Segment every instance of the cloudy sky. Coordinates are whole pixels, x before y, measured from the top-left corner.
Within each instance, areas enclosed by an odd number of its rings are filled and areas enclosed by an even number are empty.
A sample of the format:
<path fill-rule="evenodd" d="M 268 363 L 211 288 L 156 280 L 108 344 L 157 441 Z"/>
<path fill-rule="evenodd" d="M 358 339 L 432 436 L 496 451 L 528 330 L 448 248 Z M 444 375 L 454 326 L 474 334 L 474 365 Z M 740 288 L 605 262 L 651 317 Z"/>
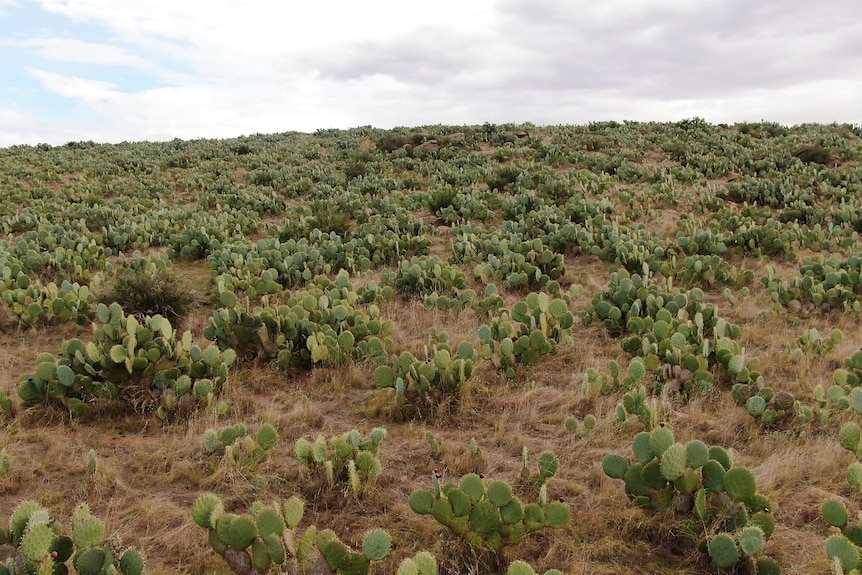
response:
<path fill-rule="evenodd" d="M 441 124 L 521 123 L 564 124 L 606 120 L 675 120 L 697 116 L 716 123 L 768 119 L 787 124 L 810 122 L 862 122 L 862 0 L 435 0 L 0 0 L 0 146 L 90 140 L 101 142 L 209 137 L 371 125 L 383 127 Z"/>

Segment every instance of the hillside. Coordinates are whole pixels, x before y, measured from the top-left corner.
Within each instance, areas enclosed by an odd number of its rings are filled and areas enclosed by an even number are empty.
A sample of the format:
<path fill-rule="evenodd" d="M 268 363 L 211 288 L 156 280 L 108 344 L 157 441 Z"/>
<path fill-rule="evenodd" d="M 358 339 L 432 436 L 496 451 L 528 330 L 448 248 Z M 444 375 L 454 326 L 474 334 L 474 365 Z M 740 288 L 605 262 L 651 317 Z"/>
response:
<path fill-rule="evenodd" d="M 503 573 L 514 560 L 528 561 L 538 572 L 688 574 L 723 572 L 819 574 L 830 571 L 825 542 L 851 566 L 861 530 L 829 526 L 820 508 L 834 498 L 857 515 L 862 487 L 858 422 L 862 409 L 862 278 L 862 129 L 846 125 L 711 124 L 695 119 L 672 123 L 596 123 L 585 126 L 436 126 L 260 135 L 230 139 L 0 148 L 0 527 L 23 500 L 38 500 L 65 533 L 77 504 L 87 503 L 116 550 L 136 546 L 153 574 L 231 573 L 191 511 L 201 493 L 217 494 L 228 513 L 247 514 L 255 501 L 268 505 L 298 496 L 307 502 L 300 531 L 313 523 L 358 550 L 370 529 L 387 529 L 394 548 L 370 573 L 395 573 L 402 560 L 426 549 L 436 555 L 440 574 Z M 833 502 L 829 522 L 841 525 L 842 507 Z M 0 545 L 0 562 L 16 552 Z"/>

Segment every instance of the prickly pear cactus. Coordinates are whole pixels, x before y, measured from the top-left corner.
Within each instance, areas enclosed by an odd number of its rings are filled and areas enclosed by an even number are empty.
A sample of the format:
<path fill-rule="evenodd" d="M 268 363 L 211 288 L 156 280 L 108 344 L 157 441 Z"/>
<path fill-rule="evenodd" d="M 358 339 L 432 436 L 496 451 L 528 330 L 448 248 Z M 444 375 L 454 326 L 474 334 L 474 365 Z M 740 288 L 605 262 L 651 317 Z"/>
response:
<path fill-rule="evenodd" d="M 10 517 L 8 540 L 5 533 L 0 528 L 0 542 L 6 542 L 16 549 L 16 555 L 4 564 L 0 563 L 0 575 L 22 575 L 36 573 L 69 573 L 69 562 L 80 575 L 100 575 L 104 573 L 116 573 L 120 575 L 142 575 L 144 571 L 144 559 L 136 548 L 121 550 L 106 542 L 104 522 L 92 515 L 87 504 L 80 504 L 75 508 L 71 522 L 71 536 L 65 534 L 60 525 L 51 518 L 47 510 L 35 501 L 24 501 L 17 506 Z"/>
<path fill-rule="evenodd" d="M 684 444 L 677 442 L 669 426 L 660 426 L 649 432 L 638 433 L 633 440 L 634 459 L 627 459 L 621 455 L 612 453 L 605 456 L 602 463 L 603 470 L 608 477 L 623 480 L 626 496 L 646 512 L 667 514 L 684 524 L 684 529 L 700 534 L 703 549 L 714 564 L 724 570 L 747 564 L 752 570 L 761 568 L 771 573 L 777 572 L 778 565 L 762 553 L 775 528 L 768 499 L 758 493 L 755 478 L 747 468 L 733 466 L 730 454 L 719 446 L 707 447 L 702 441 L 694 439 Z"/>

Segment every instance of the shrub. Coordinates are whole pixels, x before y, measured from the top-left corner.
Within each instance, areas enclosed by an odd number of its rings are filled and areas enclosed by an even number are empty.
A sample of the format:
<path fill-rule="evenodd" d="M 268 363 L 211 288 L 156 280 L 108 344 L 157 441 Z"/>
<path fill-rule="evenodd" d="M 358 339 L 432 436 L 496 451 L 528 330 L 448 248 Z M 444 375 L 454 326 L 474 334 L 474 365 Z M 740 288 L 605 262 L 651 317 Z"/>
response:
<path fill-rule="evenodd" d="M 115 301 L 128 313 L 139 317 L 160 315 L 172 320 L 185 316 L 193 299 L 188 289 L 178 277 L 165 269 L 155 270 L 150 269 L 136 270 L 125 269 L 118 272 L 116 280 L 109 290 L 101 296 L 101 301 L 107 305 Z"/>

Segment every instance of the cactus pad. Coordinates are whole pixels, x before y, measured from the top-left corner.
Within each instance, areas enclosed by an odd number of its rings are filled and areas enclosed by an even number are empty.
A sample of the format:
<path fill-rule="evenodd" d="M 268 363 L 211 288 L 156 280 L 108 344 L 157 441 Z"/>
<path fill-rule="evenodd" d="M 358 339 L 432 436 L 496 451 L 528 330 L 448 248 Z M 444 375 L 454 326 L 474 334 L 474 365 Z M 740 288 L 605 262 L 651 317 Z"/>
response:
<path fill-rule="evenodd" d="M 670 428 L 665 426 L 666 427 L 658 427 L 651 432 L 649 443 L 652 454 L 657 457 L 661 456 L 667 448 L 674 444 L 674 437 Z"/>
<path fill-rule="evenodd" d="M 481 478 L 476 473 L 470 473 L 463 477 L 460 483 L 461 490 L 469 496 L 472 502 L 477 502 L 482 499 L 485 493 L 485 487 Z"/>
<path fill-rule="evenodd" d="M 747 468 L 741 467 L 733 467 L 724 474 L 723 482 L 725 491 L 735 500 L 739 502 L 744 502 L 750 499 L 755 495 L 756 489 L 756 484 L 754 476 Z"/>
<path fill-rule="evenodd" d="M 844 528 L 847 524 L 849 519 L 849 514 L 844 504 L 834 499 L 830 499 L 823 504 L 822 509 L 822 514 L 827 523 L 832 526 L 840 528 Z"/>
<path fill-rule="evenodd" d="M 686 447 L 679 443 L 674 443 L 665 450 L 661 458 L 660 469 L 663 478 L 669 481 L 673 481 L 682 476 L 685 470 L 686 460 Z"/>
<path fill-rule="evenodd" d="M 732 537 L 724 532 L 710 539 L 708 546 L 708 553 L 716 565 L 721 568 L 729 568 L 734 566 L 739 560 L 739 554 L 736 543 Z"/>
<path fill-rule="evenodd" d="M 569 506 L 567 504 L 560 502 L 551 502 L 544 508 L 545 516 L 546 526 L 552 529 L 561 529 L 566 527 L 570 521 L 571 513 Z"/>
<path fill-rule="evenodd" d="M 848 422 L 842 426 L 839 435 L 839 444 L 845 449 L 854 452 L 858 450 L 861 437 L 862 439 L 862 431 L 858 425 L 852 422 Z"/>
<path fill-rule="evenodd" d="M 709 451 L 707 446 L 702 441 L 696 439 L 689 441 L 686 445 L 686 466 L 693 468 L 698 468 L 703 466 L 709 459 Z"/>
<path fill-rule="evenodd" d="M 721 447 L 717 446 L 714 446 L 709 448 L 709 458 L 716 461 L 720 463 L 725 470 L 729 470 L 732 465 L 732 459 L 728 451 Z"/>
<path fill-rule="evenodd" d="M 752 557 L 762 552 L 765 542 L 765 538 L 763 530 L 760 527 L 751 525 L 742 529 L 738 536 L 739 546 L 743 553 L 747 557 Z"/>
<path fill-rule="evenodd" d="M 831 561 L 837 558 L 845 570 L 855 569 L 860 564 L 860 555 L 856 546 L 845 537 L 841 535 L 832 535 L 827 539 L 826 546 L 827 555 Z"/>
<path fill-rule="evenodd" d="M 265 450 L 269 450 L 273 448 L 278 444 L 279 437 L 275 428 L 271 425 L 267 423 L 262 425 L 258 431 L 257 442 L 260 447 Z"/>
<path fill-rule="evenodd" d="M 75 544 L 78 549 L 85 549 L 93 547 L 99 543 L 104 537 L 105 530 L 104 523 L 96 517 L 91 516 L 76 523 L 73 521 L 72 534 L 72 538 Z"/>
<path fill-rule="evenodd" d="M 414 512 L 421 515 L 426 515 L 431 513 L 435 502 L 434 497 L 428 490 L 417 490 L 412 493 L 409 499 L 409 505 Z"/>
<path fill-rule="evenodd" d="M 254 540 L 257 534 L 256 526 L 250 517 L 224 513 L 218 520 L 216 526 L 217 534 L 222 541 L 234 549 L 244 549 L 250 546 Z"/>
<path fill-rule="evenodd" d="M 521 560 L 517 560 L 512 563 L 508 567 L 506 575 L 536 575 L 535 570 L 527 563 Z"/>
<path fill-rule="evenodd" d="M 285 525 L 282 516 L 277 512 L 270 508 L 265 508 L 257 514 L 255 520 L 258 532 L 261 536 L 265 537 L 270 534 L 281 535 L 285 529 Z"/>
<path fill-rule="evenodd" d="M 295 529 L 301 521 L 304 514 L 304 508 L 305 504 L 303 500 L 295 496 L 293 496 L 284 502 L 283 515 L 286 526 L 291 529 Z"/>
<path fill-rule="evenodd" d="M 487 498 L 492 504 L 498 507 L 503 507 L 513 500 L 511 488 L 505 482 L 499 481 L 493 481 L 488 484 L 487 491 Z"/>
<path fill-rule="evenodd" d="M 34 501 L 23 501 L 17 505 L 10 518 L 9 535 L 13 544 L 19 543 L 24 532 L 31 515 L 35 512 L 42 509 L 41 505 Z"/>
<path fill-rule="evenodd" d="M 544 478 L 551 478 L 556 474 L 559 464 L 556 455 L 551 452 L 544 452 L 540 455 L 538 464 L 539 470 L 539 474 Z"/>
<path fill-rule="evenodd" d="M 56 535 L 52 528 L 46 524 L 37 524 L 33 525 L 28 525 L 21 539 L 20 548 L 25 557 L 31 561 L 38 562 L 49 554 L 52 543 Z"/>
<path fill-rule="evenodd" d="M 470 527 L 477 532 L 487 536 L 499 529 L 500 524 L 500 520 L 498 508 L 490 502 L 484 500 L 476 503 L 471 512 L 469 518 Z"/>
<path fill-rule="evenodd" d="M 647 432 L 640 432 L 634 437 L 633 444 L 633 449 L 635 456 L 640 462 L 645 463 L 649 462 L 654 456 L 653 452 L 650 446 L 650 439 L 651 435 Z"/>
<path fill-rule="evenodd" d="M 104 550 L 97 548 L 90 548 L 79 552 L 75 557 L 73 564 L 77 572 L 81 575 L 100 575 L 105 561 L 105 554 Z"/>
<path fill-rule="evenodd" d="M 362 546 L 365 557 L 370 561 L 379 561 L 385 558 L 389 553 L 391 549 L 391 539 L 387 532 L 381 529 L 374 529 L 365 535 Z"/>
<path fill-rule="evenodd" d="M 615 479 L 621 479 L 625 476 L 628 465 L 626 459 L 616 454 L 607 454 L 602 461 L 602 467 L 605 474 L 609 477 Z"/>
<path fill-rule="evenodd" d="M 120 560 L 120 570 L 123 575 L 142 575 L 144 570 L 144 562 L 141 553 L 135 548 L 128 548 L 123 554 Z"/>
<path fill-rule="evenodd" d="M 215 523 L 223 512 L 223 506 L 221 501 L 215 494 L 202 494 L 196 501 L 193 507 L 192 512 L 193 518 L 196 524 L 207 529 L 215 527 Z"/>

